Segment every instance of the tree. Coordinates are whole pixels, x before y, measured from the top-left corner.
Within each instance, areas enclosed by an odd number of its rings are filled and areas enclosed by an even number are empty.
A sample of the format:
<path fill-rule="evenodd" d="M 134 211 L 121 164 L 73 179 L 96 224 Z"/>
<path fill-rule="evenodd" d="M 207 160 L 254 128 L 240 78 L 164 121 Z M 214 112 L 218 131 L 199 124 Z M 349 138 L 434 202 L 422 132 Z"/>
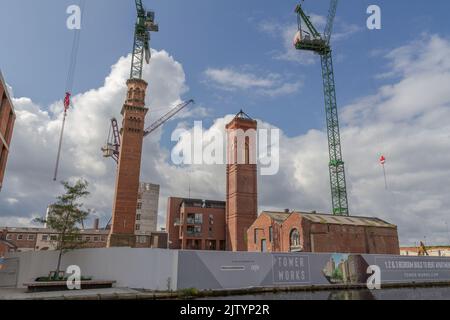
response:
<path fill-rule="evenodd" d="M 79 235 L 80 233 L 79 225 L 89 216 L 89 211 L 83 209 L 83 204 L 79 201 L 91 194 L 87 191 L 88 183 L 84 180 L 80 179 L 75 184 L 71 184 L 68 182 L 61 182 L 65 190 L 65 193 L 57 197 L 57 201 L 50 205 L 50 209 L 46 218 L 38 218 L 34 221 L 45 224 L 51 229 L 57 232 L 56 246 L 59 253 L 55 276 L 57 280 L 60 271 L 62 256 L 69 251 L 82 247 L 84 243 Z"/>

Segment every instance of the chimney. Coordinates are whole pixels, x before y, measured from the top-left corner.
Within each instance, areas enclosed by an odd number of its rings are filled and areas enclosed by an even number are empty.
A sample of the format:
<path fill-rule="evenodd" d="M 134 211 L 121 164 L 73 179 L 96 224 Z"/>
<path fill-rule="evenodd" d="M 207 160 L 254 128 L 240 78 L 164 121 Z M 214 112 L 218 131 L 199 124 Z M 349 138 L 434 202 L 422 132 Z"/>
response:
<path fill-rule="evenodd" d="M 93 228 L 95 230 L 99 230 L 99 218 L 95 218 Z"/>

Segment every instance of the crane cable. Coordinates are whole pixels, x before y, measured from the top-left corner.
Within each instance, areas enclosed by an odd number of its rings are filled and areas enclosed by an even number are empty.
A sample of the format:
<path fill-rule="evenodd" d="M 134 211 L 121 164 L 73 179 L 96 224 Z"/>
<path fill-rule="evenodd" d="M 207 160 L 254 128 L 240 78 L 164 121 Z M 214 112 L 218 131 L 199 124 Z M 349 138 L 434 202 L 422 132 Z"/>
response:
<path fill-rule="evenodd" d="M 74 34 L 70 59 L 68 74 L 66 80 L 66 91 L 64 101 L 64 111 L 61 129 L 58 148 L 57 156 L 54 174 L 53 181 L 57 180 L 59 166 L 62 146 L 65 124 L 66 123 L 67 111 L 72 103 L 70 99 L 75 77 L 75 73 L 80 39 L 81 28 L 74 30 Z M 81 19 L 83 18 L 85 5 L 86 5 L 86 0 L 80 0 L 79 6 L 81 11 Z"/>

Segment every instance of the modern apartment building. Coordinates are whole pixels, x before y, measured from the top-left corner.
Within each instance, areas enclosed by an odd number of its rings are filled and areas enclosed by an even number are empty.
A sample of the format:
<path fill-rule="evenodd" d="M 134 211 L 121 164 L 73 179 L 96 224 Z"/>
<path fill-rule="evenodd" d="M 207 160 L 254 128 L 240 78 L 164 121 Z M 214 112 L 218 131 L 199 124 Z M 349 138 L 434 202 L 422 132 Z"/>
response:
<path fill-rule="evenodd" d="M 169 234 L 169 249 L 195 250 L 226 250 L 225 225 L 225 201 L 189 199 L 170 197 L 168 200 L 166 229 Z"/>
<path fill-rule="evenodd" d="M 1 190 L 5 173 L 7 160 L 10 150 L 10 144 L 12 136 L 15 119 L 16 118 L 11 98 L 9 95 L 7 87 L 2 75 L 0 71 L 0 190 Z"/>

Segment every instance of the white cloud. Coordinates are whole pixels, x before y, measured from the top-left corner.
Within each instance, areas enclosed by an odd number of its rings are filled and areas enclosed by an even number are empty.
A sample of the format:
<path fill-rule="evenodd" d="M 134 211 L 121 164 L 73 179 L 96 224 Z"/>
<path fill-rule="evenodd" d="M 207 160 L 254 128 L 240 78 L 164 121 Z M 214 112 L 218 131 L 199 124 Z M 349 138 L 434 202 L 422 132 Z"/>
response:
<path fill-rule="evenodd" d="M 93 208 L 107 220 L 111 213 L 111 208 L 115 175 L 115 166 L 112 160 L 103 158 L 100 149 L 105 142 L 109 127 L 109 119 L 114 116 L 120 119 L 120 111 L 126 96 L 126 80 L 129 74 L 130 56 L 122 58 L 113 66 L 102 87 L 78 94 L 73 97 L 74 108 L 70 110 L 67 120 L 58 180 L 85 177 L 90 183 L 91 197 L 87 200 L 86 205 Z M 47 108 L 36 104 L 28 98 L 13 98 L 17 116 L 2 194 L 0 201 L 0 224 L 7 224 L 12 218 L 36 215 L 42 216 L 48 204 L 54 201 L 56 196 L 61 192 L 61 187 L 52 181 L 57 146 L 61 125 L 63 107 L 61 101 L 56 102 Z M 156 116 L 151 112 L 154 108 L 163 113 L 168 111 L 170 107 L 181 101 L 181 95 L 187 91 L 183 67 L 164 51 L 154 52 L 149 67 L 144 68 L 144 79 L 150 82 L 146 102 L 150 109 L 147 119 L 147 125 L 156 120 Z M 164 150 L 160 150 L 159 141 L 161 134 L 160 129 L 146 140 L 146 152 L 143 158 L 143 167 L 146 168 L 147 157 L 152 158 L 154 154 L 164 154 Z M 159 176 L 157 172 L 141 176 L 144 181 L 157 181 Z M 20 202 L 11 207 L 11 202 L 5 199 L 15 199 Z M 191 109 L 186 112 L 197 113 Z M 205 112 L 205 108 L 198 110 Z"/>
<path fill-rule="evenodd" d="M 440 243 L 449 242 L 445 222 L 450 223 L 450 187 L 447 183 L 450 179 L 450 98 L 446 90 L 450 74 L 450 42 L 438 36 L 430 36 L 427 41 L 412 43 L 391 51 L 386 57 L 398 76 L 392 84 L 383 86 L 371 96 L 359 98 L 355 103 L 341 108 L 341 129 L 344 158 L 346 164 L 351 213 L 355 215 L 378 216 L 398 225 L 402 244 L 413 244 L 426 236 L 427 242 Z M 18 116 L 2 199 L 14 198 L 20 201 L 12 207 L 5 199 L 0 202 L 1 217 L 0 224 L 23 224 L 26 217 L 44 213 L 45 207 L 61 190 L 51 180 L 61 115 L 49 113 L 26 98 L 15 99 Z M 121 59 L 113 68 L 103 87 L 75 96 L 75 107 L 69 117 L 70 124 L 64 145 L 61 178 L 83 176 L 90 181 L 93 194 L 87 205 L 96 208 L 99 214 L 109 217 L 112 201 L 115 170 L 113 162 L 102 159 L 99 149 L 104 142 L 110 115 L 117 117 L 125 95 L 125 82 L 129 61 Z M 290 138 L 281 133 L 280 150 L 280 172 L 274 176 L 259 177 L 259 209 L 289 209 L 330 211 L 330 200 L 326 132 L 312 130 L 302 135 Z M 168 196 L 188 196 L 190 184 L 192 198 L 225 199 L 225 168 L 219 165 L 209 166 L 176 167 L 170 162 L 170 151 L 161 146 L 159 132 L 145 140 L 141 179 L 161 184 L 160 223 L 164 223 L 165 208 Z M 148 104 L 153 108 L 157 100 L 159 106 L 173 105 L 186 90 L 183 68 L 163 51 L 154 55 L 153 65 L 146 70 L 146 79 L 150 81 Z M 389 189 L 385 190 L 382 169 L 377 161 L 382 152 L 387 158 L 386 168 Z M 207 131 L 224 130 L 224 126 L 232 117 L 228 115 L 215 121 Z M 163 87 L 155 91 L 155 73 L 149 71 L 156 65 L 164 71 L 160 75 Z M 267 90 L 270 86 L 264 82 L 258 82 L 261 89 Z M 258 119 L 260 128 L 272 125 Z M 189 128 L 193 125 L 185 119 L 183 127 Z M 278 78 L 273 76 L 266 79 L 276 82 Z"/>
<path fill-rule="evenodd" d="M 274 97 L 298 92 L 302 85 L 302 81 L 296 80 L 292 80 L 288 77 L 277 73 L 268 73 L 261 75 L 247 71 L 245 66 L 242 70 L 238 70 L 231 68 L 216 69 L 212 68 L 208 68 L 204 73 L 208 84 L 212 84 L 217 88 L 227 91 L 242 91 L 253 92 L 260 95 L 264 95 Z"/>

